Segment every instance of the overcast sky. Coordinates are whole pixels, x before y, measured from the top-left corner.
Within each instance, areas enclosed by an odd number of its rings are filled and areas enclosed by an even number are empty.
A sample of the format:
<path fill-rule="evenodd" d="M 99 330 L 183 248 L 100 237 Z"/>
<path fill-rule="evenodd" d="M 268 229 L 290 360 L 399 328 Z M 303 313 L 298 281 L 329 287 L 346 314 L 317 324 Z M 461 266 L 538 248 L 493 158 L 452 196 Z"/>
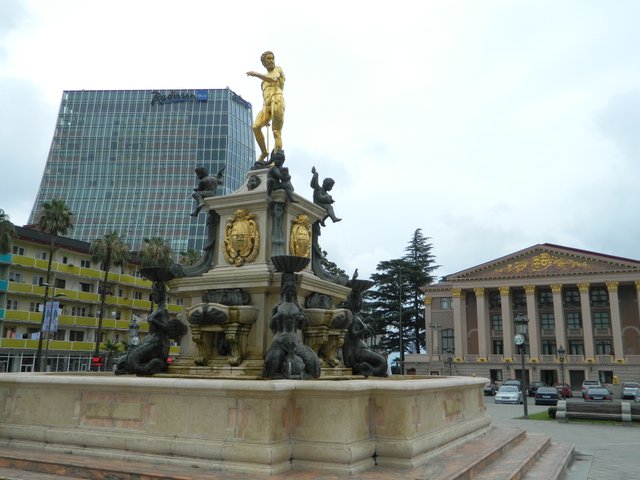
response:
<path fill-rule="evenodd" d="M 384 1 L 264 2 L 162 1 L 1 0 L 0 11 L 0 206 L 18 226 L 26 223 L 40 183 L 63 89 L 161 89 L 230 88 L 252 103 L 255 115 L 261 106 L 260 81 L 245 75 L 248 70 L 261 70 L 260 53 L 271 49 L 287 77 L 284 145 L 296 192 L 311 199 L 310 167 L 337 181 L 332 193 L 340 223 L 327 222 L 319 243 L 348 274 L 357 267 L 362 279 L 374 272 L 377 262 L 400 257 L 416 228 L 431 239 L 441 277 L 545 241 L 640 260 L 639 200 L 640 118 L 639 1 L 626 1 Z"/>

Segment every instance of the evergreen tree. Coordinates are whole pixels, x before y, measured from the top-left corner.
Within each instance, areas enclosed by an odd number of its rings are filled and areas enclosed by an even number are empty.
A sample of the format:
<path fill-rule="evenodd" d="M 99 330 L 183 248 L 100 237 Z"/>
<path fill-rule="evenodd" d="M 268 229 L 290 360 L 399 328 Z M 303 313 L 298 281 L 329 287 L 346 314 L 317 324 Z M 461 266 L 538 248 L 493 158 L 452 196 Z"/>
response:
<path fill-rule="evenodd" d="M 380 347 L 388 352 L 400 351 L 400 361 L 404 363 L 404 353 L 408 351 L 413 352 L 420 352 L 426 347 L 425 338 L 424 297 L 423 287 L 435 281 L 432 272 L 439 267 L 434 264 L 435 258 L 431 252 L 432 246 L 423 235 L 421 229 L 416 229 L 402 258 L 378 262 L 375 273 L 370 277 L 375 283 L 375 287 L 364 295 L 365 308 L 369 316 L 366 320 L 369 328 L 374 334 L 381 336 Z"/>
<path fill-rule="evenodd" d="M 11 250 L 13 240 L 17 235 L 13 223 L 9 220 L 9 216 L 3 211 L 5 210 L 0 209 L 0 254 L 9 253 Z"/>
<path fill-rule="evenodd" d="M 409 288 L 409 308 L 412 318 L 410 323 L 413 327 L 414 343 L 414 352 L 420 352 L 422 348 L 426 347 L 425 336 L 424 297 L 423 287 L 434 282 L 435 278 L 432 273 L 440 266 L 435 264 L 435 257 L 431 254 L 432 246 L 428 241 L 429 237 L 423 237 L 421 229 L 416 229 L 411 240 L 405 250 L 405 254 L 402 259 L 407 263 L 408 267 L 407 271 Z"/>

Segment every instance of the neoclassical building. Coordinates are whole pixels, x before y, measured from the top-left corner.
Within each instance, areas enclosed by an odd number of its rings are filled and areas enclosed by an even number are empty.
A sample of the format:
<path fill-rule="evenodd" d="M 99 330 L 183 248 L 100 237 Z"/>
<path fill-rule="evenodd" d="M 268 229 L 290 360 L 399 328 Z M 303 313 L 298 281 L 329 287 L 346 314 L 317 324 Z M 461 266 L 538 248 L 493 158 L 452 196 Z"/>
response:
<path fill-rule="evenodd" d="M 425 308 L 428 355 L 406 355 L 405 367 L 416 367 L 419 373 L 443 374 L 480 375 L 500 381 L 521 376 L 521 348 L 514 344 L 515 328 L 514 319 L 519 315 L 529 319 L 525 347 L 525 370 L 530 381 L 536 380 L 551 384 L 564 380 L 575 388 L 586 378 L 606 382 L 640 380 L 640 261 L 550 244 L 539 244 L 483 264 L 450 275 L 441 283 L 425 287 Z"/>

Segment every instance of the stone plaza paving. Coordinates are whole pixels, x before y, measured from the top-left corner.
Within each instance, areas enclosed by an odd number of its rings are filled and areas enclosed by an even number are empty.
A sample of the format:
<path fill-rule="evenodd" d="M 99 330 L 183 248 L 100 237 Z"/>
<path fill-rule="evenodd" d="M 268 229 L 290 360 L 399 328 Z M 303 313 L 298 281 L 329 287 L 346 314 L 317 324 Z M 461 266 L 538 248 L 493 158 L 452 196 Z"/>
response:
<path fill-rule="evenodd" d="M 550 421 L 523 420 L 523 405 L 496 405 L 491 397 L 485 397 L 487 412 L 492 418 L 492 426 L 516 426 L 532 433 L 544 433 L 550 436 L 553 441 L 576 444 L 576 457 L 566 477 L 567 480 L 640 480 L 640 423 L 635 422 L 630 426 L 570 421 L 566 423 Z M 529 414 L 548 410 L 546 406 L 533 406 L 533 399 L 529 399 Z M 582 402 L 581 398 L 575 398 L 571 401 Z"/>

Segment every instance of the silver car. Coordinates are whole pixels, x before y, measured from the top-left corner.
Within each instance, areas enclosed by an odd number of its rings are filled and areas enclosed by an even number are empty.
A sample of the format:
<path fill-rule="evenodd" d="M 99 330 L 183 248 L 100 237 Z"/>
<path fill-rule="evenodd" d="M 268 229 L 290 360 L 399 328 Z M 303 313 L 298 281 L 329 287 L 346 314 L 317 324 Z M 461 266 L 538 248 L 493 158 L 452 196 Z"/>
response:
<path fill-rule="evenodd" d="M 505 403 L 518 404 L 523 403 L 523 395 L 521 390 L 517 386 L 511 385 L 502 385 L 498 390 L 495 396 L 495 403 L 498 404 Z"/>
<path fill-rule="evenodd" d="M 624 382 L 622 385 L 622 390 L 621 395 L 622 399 L 635 399 L 636 393 L 640 388 L 640 384 L 637 382 Z"/>

